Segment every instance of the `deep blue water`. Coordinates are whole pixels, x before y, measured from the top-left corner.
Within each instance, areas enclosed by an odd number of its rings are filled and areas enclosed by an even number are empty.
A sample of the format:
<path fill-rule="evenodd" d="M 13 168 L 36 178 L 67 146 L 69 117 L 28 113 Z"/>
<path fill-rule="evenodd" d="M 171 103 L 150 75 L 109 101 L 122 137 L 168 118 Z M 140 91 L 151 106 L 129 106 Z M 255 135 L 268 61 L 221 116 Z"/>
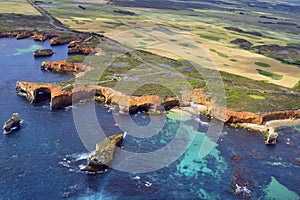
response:
<path fill-rule="evenodd" d="M 48 105 L 29 105 L 27 100 L 15 94 L 15 84 L 17 80 L 44 82 L 68 81 L 69 77 L 57 75 L 41 71 L 39 67 L 43 60 L 59 60 L 67 57 L 67 46 L 53 47 L 55 54 L 49 59 L 34 59 L 33 50 L 37 48 L 49 48 L 49 42 L 35 42 L 31 40 L 0 39 L 0 124 L 4 123 L 14 112 L 19 112 L 24 121 L 21 129 L 10 135 L 0 135 L 0 199 L 60 199 L 64 198 L 77 199 L 235 199 L 230 186 L 232 175 L 238 171 L 249 182 L 252 193 L 252 199 L 299 199 L 300 193 L 300 164 L 294 161 L 300 158 L 300 147 L 298 143 L 300 139 L 300 127 L 287 127 L 278 129 L 280 135 L 278 143 L 275 147 L 264 146 L 263 137 L 260 133 L 232 129 L 225 127 L 215 147 L 207 157 L 199 159 L 199 149 L 203 141 L 207 128 L 205 124 L 194 128 L 195 119 L 186 119 L 183 123 L 177 120 L 178 115 L 155 116 L 155 120 L 165 122 L 157 135 L 147 139 L 140 139 L 130 135 L 134 130 L 129 131 L 124 143 L 124 149 L 133 152 L 149 152 L 165 147 L 172 139 L 180 127 L 188 133 L 181 140 L 194 139 L 188 150 L 173 163 L 161 169 L 151 172 L 138 174 L 109 169 L 107 173 L 94 175 L 79 172 L 80 167 L 85 164 L 85 159 L 88 153 L 81 141 L 73 120 L 72 109 L 57 111 L 50 111 Z M 96 104 L 96 112 L 100 125 L 107 136 L 120 131 L 109 109 Z M 146 126 L 150 123 L 150 119 L 142 113 L 132 116 L 133 121 L 140 126 Z M 128 118 L 115 114 L 121 122 L 126 122 Z M 239 161 L 231 159 L 234 153 L 243 159 Z"/>

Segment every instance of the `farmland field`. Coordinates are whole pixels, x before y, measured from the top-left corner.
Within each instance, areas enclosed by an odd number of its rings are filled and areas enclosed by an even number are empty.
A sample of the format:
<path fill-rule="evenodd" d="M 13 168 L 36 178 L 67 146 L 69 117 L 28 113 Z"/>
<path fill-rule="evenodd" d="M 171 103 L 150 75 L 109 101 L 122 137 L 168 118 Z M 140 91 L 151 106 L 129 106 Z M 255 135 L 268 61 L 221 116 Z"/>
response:
<path fill-rule="evenodd" d="M 84 11 L 78 7 L 79 3 L 71 1 L 53 1 L 53 6 L 44 8 L 51 14 L 59 20 L 66 26 L 79 31 L 101 33 L 110 38 L 124 45 L 134 49 L 140 49 L 173 59 L 184 59 L 189 60 L 197 64 L 208 68 L 212 68 L 257 80 L 263 80 L 286 87 L 292 88 L 298 83 L 300 75 L 300 69 L 296 66 L 283 63 L 272 58 L 269 58 L 251 51 L 241 49 L 238 46 L 229 42 L 237 38 L 244 38 L 254 45 L 271 44 L 286 45 L 293 42 L 296 35 L 291 32 L 279 31 L 275 31 L 280 25 L 268 26 L 262 26 L 258 24 L 258 15 L 269 15 L 269 13 L 257 12 L 252 11 L 247 13 L 247 18 L 238 12 L 228 12 L 213 10 L 205 10 L 194 9 L 193 11 L 167 10 L 161 10 L 149 8 L 137 8 L 135 7 L 125 8 L 112 5 L 97 4 L 89 3 Z M 272 67 L 267 70 L 273 73 L 282 75 L 282 79 L 276 79 L 262 75 L 257 71 L 257 67 L 265 68 L 265 66 L 258 66 L 257 63 L 267 63 Z M 258 36 L 225 29 L 224 27 L 234 26 L 233 19 L 235 17 L 239 24 L 239 28 L 249 31 L 258 31 L 264 34 L 262 36 Z M 114 12 L 121 9 L 135 13 L 135 15 L 127 15 Z M 222 14 L 223 22 L 216 19 Z M 246 23 L 247 20 L 255 22 L 250 25 Z"/>
<path fill-rule="evenodd" d="M 12 0 L 8 1 L 0 0 L 0 5 L 1 3 L 0 9 L 0 13 L 12 13 L 16 14 L 31 15 L 39 15 L 41 14 L 28 3 L 24 0 Z"/>

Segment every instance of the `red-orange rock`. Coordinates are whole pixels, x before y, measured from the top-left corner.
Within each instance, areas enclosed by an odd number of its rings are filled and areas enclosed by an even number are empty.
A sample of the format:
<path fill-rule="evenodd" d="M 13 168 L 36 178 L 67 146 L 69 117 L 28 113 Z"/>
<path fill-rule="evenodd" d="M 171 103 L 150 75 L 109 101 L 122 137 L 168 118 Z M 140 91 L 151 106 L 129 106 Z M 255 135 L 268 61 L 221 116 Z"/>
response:
<path fill-rule="evenodd" d="M 72 37 L 68 38 L 63 38 L 55 37 L 50 39 L 50 44 L 51 46 L 60 45 L 68 44 L 73 41 L 76 40 L 76 39 Z"/>
<path fill-rule="evenodd" d="M 41 42 L 46 40 L 49 38 L 44 34 L 42 34 L 34 33 L 33 38 L 33 40 L 37 41 L 41 41 Z"/>
<path fill-rule="evenodd" d="M 95 95 L 103 97 L 104 99 L 103 103 L 116 106 L 123 112 L 135 112 L 139 110 L 159 110 L 163 107 L 168 108 L 176 107 L 179 102 L 179 98 L 175 97 L 171 97 L 161 100 L 157 95 L 146 95 L 138 97 L 136 96 L 131 96 L 123 94 L 111 88 L 98 86 L 87 86 L 77 87 L 73 89 L 66 86 L 63 88 L 55 84 L 46 84 L 23 82 L 17 82 L 17 86 L 16 89 L 18 93 L 26 94 L 26 96 L 31 104 L 44 100 L 49 100 L 51 103 L 51 109 L 58 109 L 72 104 L 72 102 L 79 102 L 85 99 L 93 99 Z M 214 112 L 212 113 L 223 117 L 222 113 L 224 114 L 224 118 L 219 119 L 227 123 L 244 123 L 261 124 L 266 121 L 279 119 L 300 118 L 300 109 L 296 110 L 279 111 L 260 114 L 257 114 L 249 112 L 238 112 L 214 106 L 211 102 L 205 102 L 203 95 L 205 94 L 200 94 L 197 88 L 185 97 L 191 98 L 190 94 L 198 94 L 191 99 L 196 100 L 196 103 L 204 103 L 201 105 L 209 105 Z M 56 69 L 63 69 L 59 67 Z"/>
<path fill-rule="evenodd" d="M 16 39 L 24 39 L 32 36 L 34 34 L 31 32 L 20 32 L 16 37 Z"/>
<path fill-rule="evenodd" d="M 60 73 L 76 73 L 85 72 L 89 71 L 93 69 L 92 67 L 86 66 L 80 63 L 75 63 L 63 61 L 58 61 L 54 62 L 43 62 L 41 66 L 41 69 L 49 71 L 52 71 Z"/>
<path fill-rule="evenodd" d="M 97 52 L 97 50 L 93 48 L 84 47 L 80 47 L 76 46 L 76 47 L 69 48 L 68 50 L 68 54 L 83 54 L 81 55 L 96 54 Z"/>

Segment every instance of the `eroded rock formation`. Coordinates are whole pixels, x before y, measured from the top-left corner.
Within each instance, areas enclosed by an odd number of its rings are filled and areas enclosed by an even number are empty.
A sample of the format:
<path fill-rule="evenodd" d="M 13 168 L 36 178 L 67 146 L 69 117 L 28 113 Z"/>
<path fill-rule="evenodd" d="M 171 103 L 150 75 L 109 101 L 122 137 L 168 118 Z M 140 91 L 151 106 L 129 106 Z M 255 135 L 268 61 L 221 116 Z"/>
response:
<path fill-rule="evenodd" d="M 247 50 L 250 50 L 253 44 L 250 42 L 246 40 L 241 38 L 238 38 L 234 40 L 229 43 L 237 44 L 241 47 L 240 48 Z"/>
<path fill-rule="evenodd" d="M 91 154 L 87 160 L 87 166 L 81 171 L 96 172 L 103 172 L 108 168 L 109 164 L 113 161 L 114 157 L 114 154 L 116 146 L 120 146 L 123 141 L 124 134 L 122 132 L 121 134 L 113 135 L 107 138 L 103 141 L 97 144 L 96 146 L 96 150 Z"/>

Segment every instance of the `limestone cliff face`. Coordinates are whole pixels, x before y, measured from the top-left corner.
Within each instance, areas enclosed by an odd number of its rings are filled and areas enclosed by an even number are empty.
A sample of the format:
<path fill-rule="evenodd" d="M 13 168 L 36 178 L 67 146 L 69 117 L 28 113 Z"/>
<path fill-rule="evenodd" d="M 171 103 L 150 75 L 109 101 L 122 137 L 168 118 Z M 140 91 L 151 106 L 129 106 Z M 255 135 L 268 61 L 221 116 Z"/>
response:
<path fill-rule="evenodd" d="M 296 110 L 289 110 L 279 111 L 269 112 L 258 114 L 253 113 L 249 112 L 238 112 L 230 110 L 226 110 L 226 115 L 225 122 L 232 123 L 250 123 L 260 125 L 264 123 L 265 122 L 273 120 L 290 119 L 299 119 L 300 117 L 300 109 Z"/>
<path fill-rule="evenodd" d="M 172 108 L 181 106 L 181 102 L 189 102 L 195 104 L 203 105 L 207 107 L 209 112 L 209 115 L 227 123 L 248 123 L 260 125 L 267 121 L 282 119 L 300 119 L 300 110 L 292 110 L 271 112 L 259 114 L 248 112 L 238 112 L 223 108 L 218 107 L 213 104 L 213 101 L 208 101 L 204 94 L 199 89 L 195 89 L 185 96 L 185 98 L 170 97 L 165 99 L 161 99 L 155 95 L 147 95 L 138 97 L 136 96 L 129 96 L 121 93 L 111 88 L 96 86 L 87 86 L 77 87 L 67 90 L 55 84 L 46 84 L 23 82 L 17 82 L 17 86 L 16 89 L 18 93 L 25 94 L 30 103 L 35 103 L 43 101 L 50 101 L 50 109 L 60 109 L 75 103 L 81 102 L 83 100 L 99 99 L 102 103 L 113 106 L 115 108 L 124 113 L 134 113 L 138 111 L 164 111 Z"/>
<path fill-rule="evenodd" d="M 264 113 L 260 115 L 263 119 L 263 121 L 279 120 L 282 119 L 299 119 L 300 117 L 300 109 L 296 110 L 293 110 L 279 111 Z"/>
<path fill-rule="evenodd" d="M 77 39 L 72 37 L 68 38 L 63 38 L 55 37 L 51 39 L 50 40 L 50 45 L 52 46 L 61 45 L 68 44 L 73 41 Z"/>
<path fill-rule="evenodd" d="M 230 110 L 226 110 L 226 113 L 225 122 L 232 123 L 247 123 L 258 124 L 262 124 L 263 122 L 263 117 L 250 112 L 238 112 Z"/>
<path fill-rule="evenodd" d="M 86 66 L 80 63 L 75 63 L 63 61 L 57 61 L 55 62 L 43 62 L 41 66 L 42 71 L 43 70 L 56 72 L 61 73 L 73 74 L 75 73 L 86 72 L 92 70 L 92 68 L 88 66 Z"/>
<path fill-rule="evenodd" d="M 97 49 L 95 48 L 84 47 L 74 46 L 76 47 L 72 47 L 68 49 L 68 54 L 81 54 L 83 55 L 94 54 L 98 53 Z"/>

